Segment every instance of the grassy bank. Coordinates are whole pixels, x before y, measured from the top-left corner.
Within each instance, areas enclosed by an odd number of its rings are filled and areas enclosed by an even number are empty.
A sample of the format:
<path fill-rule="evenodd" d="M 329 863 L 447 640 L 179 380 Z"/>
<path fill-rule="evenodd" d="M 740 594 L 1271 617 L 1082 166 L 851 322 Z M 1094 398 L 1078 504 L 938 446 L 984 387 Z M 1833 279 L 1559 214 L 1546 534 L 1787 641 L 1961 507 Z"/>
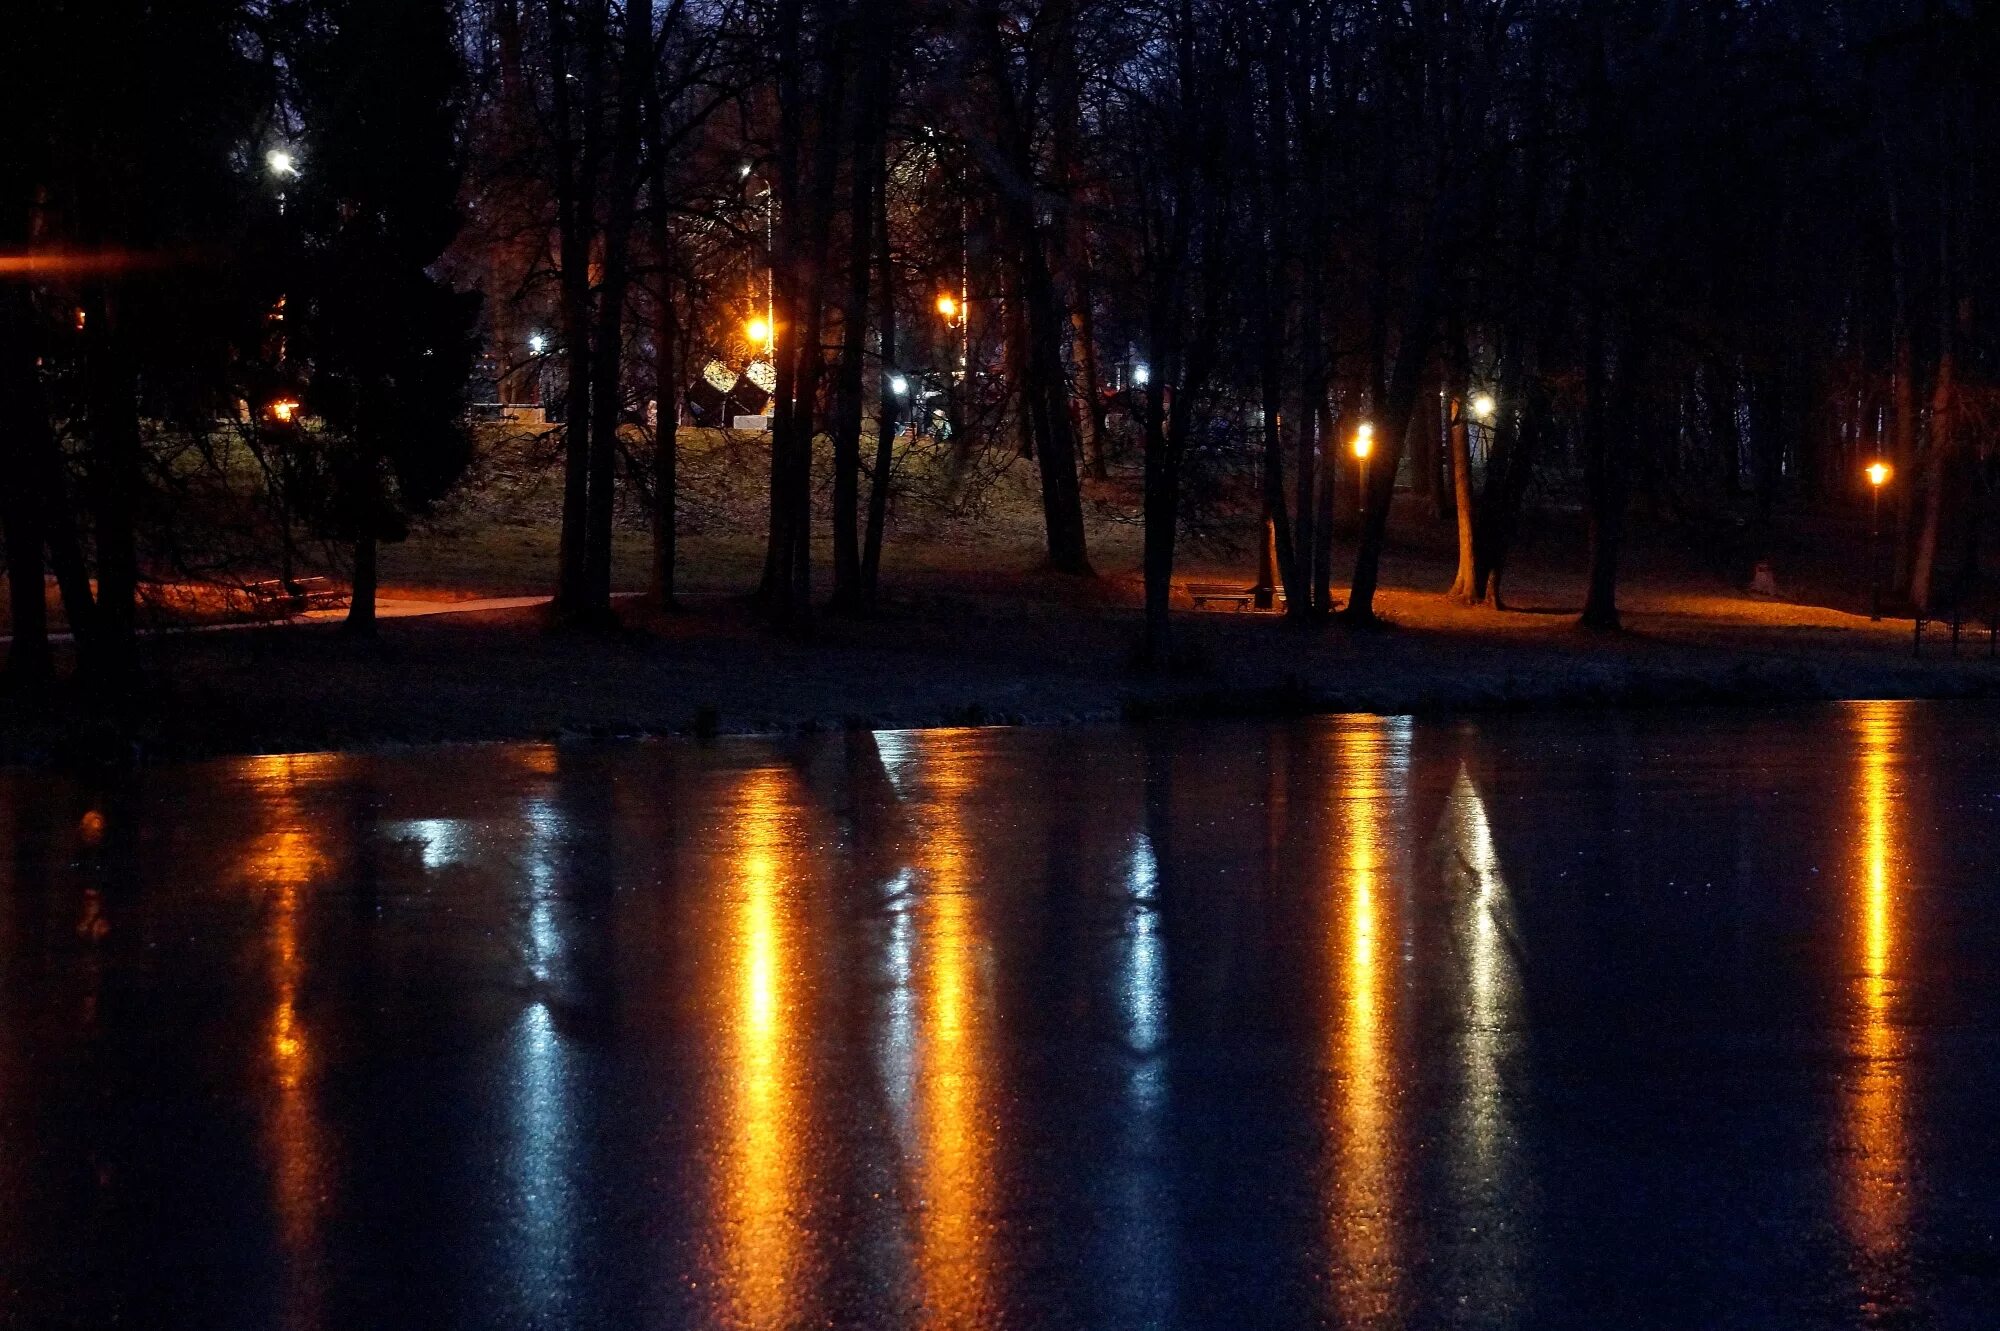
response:
<path fill-rule="evenodd" d="M 1629 631 L 1608 637 L 1579 631 L 1554 603 L 1506 613 L 1457 606 L 1432 593 L 1393 587 L 1382 600 L 1389 627 L 1296 629 L 1269 615 L 1189 611 L 1178 617 L 1176 667 L 1142 672 L 1131 663 L 1138 625 L 1136 580 L 1112 575 L 1082 585 L 1040 574 L 966 584 L 941 576 L 902 591 L 878 618 L 860 621 L 823 619 L 807 638 L 771 632 L 741 598 L 696 596 L 684 612 L 656 615 L 630 603 L 624 632 L 586 638 L 548 631 L 536 608 L 384 622 L 378 641 L 357 642 L 324 625 L 165 636 L 148 641 L 149 689 L 118 719 L 98 717 L 65 695 L 0 702 L 0 759 L 18 763 L 177 758 L 218 752 L 314 750 L 388 744 L 1001 723 L 1065 723 L 1168 716 L 1354 710 L 1400 713 L 1507 707 L 1983 695 L 2000 692 L 2000 667 L 1969 650 L 1964 658 L 1911 659 L 1905 622 L 1878 625 L 1835 611 L 1754 602 L 1720 593 L 1636 589 L 1628 595 Z"/>

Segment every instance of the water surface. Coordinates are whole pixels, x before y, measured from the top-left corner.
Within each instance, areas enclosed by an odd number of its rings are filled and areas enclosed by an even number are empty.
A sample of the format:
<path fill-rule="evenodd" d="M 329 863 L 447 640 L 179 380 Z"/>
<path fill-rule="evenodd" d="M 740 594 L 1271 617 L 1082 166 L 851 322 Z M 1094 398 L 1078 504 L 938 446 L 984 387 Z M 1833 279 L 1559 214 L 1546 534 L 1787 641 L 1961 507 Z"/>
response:
<path fill-rule="evenodd" d="M 0 1314 L 9 1325 L 193 1327 L 1990 1327 L 2000 1302 L 2000 710 L 1887 702 L 1801 710 L 833 735 L 801 740 L 250 758 L 146 772 L 108 785 L 0 775 Z"/>

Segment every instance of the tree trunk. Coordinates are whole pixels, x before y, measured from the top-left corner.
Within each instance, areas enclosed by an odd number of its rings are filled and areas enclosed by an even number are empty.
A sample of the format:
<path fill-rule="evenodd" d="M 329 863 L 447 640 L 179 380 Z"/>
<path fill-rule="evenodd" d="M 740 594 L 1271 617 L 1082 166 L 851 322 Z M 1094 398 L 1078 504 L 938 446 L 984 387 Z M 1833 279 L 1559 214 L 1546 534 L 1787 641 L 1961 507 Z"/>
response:
<path fill-rule="evenodd" d="M 592 341 L 590 258 L 595 234 L 596 159 L 598 150 L 600 41 L 608 7 L 606 0 L 589 0 L 582 10 L 587 46 L 582 75 L 573 75 L 570 35 L 557 6 L 550 6 L 550 44 L 560 301 L 567 376 L 564 413 L 565 467 L 555 610 L 559 619 L 583 615 L 588 602 Z M 575 123 L 580 102 L 582 128 Z M 581 91 L 571 88 L 574 76 Z"/>
<path fill-rule="evenodd" d="M 1335 416 L 1329 401 L 1322 394 L 1313 404 L 1324 472 L 1318 495 L 1318 507 L 1314 524 L 1313 577 L 1312 602 L 1320 614 L 1330 614 L 1333 609 L 1331 582 L 1335 533 L 1335 507 L 1338 493 L 1337 478 L 1341 419 Z"/>
<path fill-rule="evenodd" d="M 877 192 L 872 178 L 874 163 L 878 160 L 876 106 L 885 91 L 876 44 L 864 62 L 861 94 L 856 100 L 852 146 L 847 284 L 842 305 L 842 344 L 835 386 L 835 415 L 832 431 L 833 457 L 833 607 L 850 612 L 860 609 L 865 599 L 861 569 L 859 497 L 863 386 L 873 241 L 876 229 L 872 214 Z"/>
<path fill-rule="evenodd" d="M 1364 623 L 1374 620 L 1373 602 L 1379 579 L 1379 569 L 1394 492 L 1395 480 L 1421 385 L 1422 363 L 1430 336 L 1435 273 L 1419 277 L 1419 287 L 1399 341 L 1396 365 L 1386 396 L 1386 408 L 1377 424 L 1377 456 L 1370 461 L 1355 571 L 1345 615 L 1352 620 Z"/>
<path fill-rule="evenodd" d="M 654 499 L 652 556 L 648 595 L 655 606 L 665 610 L 676 606 L 678 417 L 680 403 L 677 320 L 671 294 L 671 278 L 664 265 L 670 243 L 664 219 L 655 227 L 655 248 L 661 267 L 654 322 L 656 417 L 654 433 Z M 662 185 L 656 176 L 655 199 L 662 219 L 666 216 Z"/>
<path fill-rule="evenodd" d="M 602 272 L 592 352 L 591 413 L 582 601 L 576 606 L 580 617 L 602 625 L 612 622 L 611 594 L 616 465 L 623 404 L 623 331 L 631 274 L 631 247 L 640 182 L 638 165 L 644 95 L 652 74 L 652 0 L 626 0 L 623 59 L 613 126 L 608 213 L 602 235 Z"/>
<path fill-rule="evenodd" d="M 1601 315 L 1593 312 L 1587 342 L 1585 432 L 1588 515 L 1589 581 L 1585 605 L 1579 621 L 1584 628 L 1613 631 L 1621 627 L 1616 595 L 1626 493 L 1626 456 L 1634 445 L 1635 409 L 1642 355 L 1635 317 L 1622 338 L 1615 379 L 1609 374 Z"/>
<path fill-rule="evenodd" d="M 1548 417 L 1546 396 L 1539 386 L 1523 387 L 1523 381 L 1514 381 L 1515 386 L 1502 388 L 1507 402 L 1521 400 L 1519 413 L 1502 416 L 1495 434 L 1494 454 L 1489 460 L 1486 489 L 1479 502 L 1475 532 L 1475 595 L 1494 609 L 1504 609 L 1503 578 L 1518 526 L 1518 520 Z"/>
<path fill-rule="evenodd" d="M 830 225 L 839 154 L 847 46 L 837 37 L 814 47 L 818 84 L 811 178 L 802 181 L 799 157 L 805 138 L 807 89 L 798 23 L 803 18 L 797 0 L 787 0 L 780 8 L 778 31 L 789 33 L 779 63 L 780 144 L 777 190 L 777 326 L 774 330 L 777 388 L 772 427 L 772 518 L 761 595 L 769 614 L 780 623 L 804 624 L 811 616 L 811 469 L 818 396 L 825 369 L 822 351 Z"/>
<path fill-rule="evenodd" d="M 895 290 L 887 202 L 887 135 L 878 142 L 874 179 L 876 191 L 875 224 L 875 254 L 880 290 L 878 321 L 882 373 L 879 380 L 876 444 L 861 561 L 861 582 L 865 604 L 872 607 L 877 601 L 880 562 L 896 436 L 901 405 L 890 384 L 897 362 L 897 340 Z"/>
<path fill-rule="evenodd" d="M 1458 569 L 1450 595 L 1460 602 L 1470 604 L 1479 600 L 1474 497 L 1469 428 L 1466 412 L 1464 379 L 1460 377 L 1444 409 L 1447 415 L 1449 455 L 1458 550 Z"/>
<path fill-rule="evenodd" d="M 1090 576 L 1068 380 L 1060 356 L 1064 316 L 1052 273 L 1048 242 L 1039 223 L 1034 191 L 1035 165 L 1030 109 L 1016 92 L 1011 61 L 1000 41 L 998 10 L 985 10 L 970 21 L 977 43 L 976 57 L 983 66 L 994 101 L 997 168 L 992 173 L 998 216 L 1004 228 L 1028 343 L 1023 370 L 1022 398 L 1028 409 L 1040 474 L 1049 567 L 1061 573 Z"/>
<path fill-rule="evenodd" d="M 1284 489 L 1281 424 L 1282 390 L 1275 339 L 1267 337 L 1264 352 L 1263 387 L 1263 495 L 1266 517 L 1270 530 L 1269 543 L 1278 576 L 1286 596 L 1288 615 L 1310 600 L 1309 584 L 1301 579 Z"/>
<path fill-rule="evenodd" d="M 344 632 L 358 636 L 373 637 L 376 631 L 376 610 L 378 579 L 378 540 L 370 533 L 354 541 L 352 588 L 348 613 L 343 625 Z"/>

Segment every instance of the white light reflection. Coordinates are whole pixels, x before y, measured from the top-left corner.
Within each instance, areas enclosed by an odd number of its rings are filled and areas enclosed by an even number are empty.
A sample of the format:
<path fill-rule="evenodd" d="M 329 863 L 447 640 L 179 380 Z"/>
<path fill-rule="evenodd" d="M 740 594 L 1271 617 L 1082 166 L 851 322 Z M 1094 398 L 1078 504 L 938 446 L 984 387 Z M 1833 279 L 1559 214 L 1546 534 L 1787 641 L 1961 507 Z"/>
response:
<path fill-rule="evenodd" d="M 886 1035 L 881 1048 L 882 1074 L 898 1144 L 906 1153 L 916 1150 L 915 1091 L 917 1072 L 918 1008 L 913 969 L 916 927 L 913 917 L 913 873 L 904 867 L 884 888 L 890 914 L 886 956 L 889 991 Z"/>
<path fill-rule="evenodd" d="M 470 823 L 461 819 L 418 819 L 388 823 L 385 829 L 391 840 L 421 842 L 422 861 L 426 870 L 437 871 L 462 860 L 468 852 Z"/>
<path fill-rule="evenodd" d="M 547 1004 L 539 1000 L 530 1003 L 517 1020 L 513 1042 L 515 1118 L 512 1170 L 519 1230 L 513 1262 L 519 1294 L 528 1308 L 537 1310 L 537 1317 L 558 1315 L 574 1278 L 574 1199 L 567 1166 L 574 1147 L 571 1123 L 569 1054 Z"/>
<path fill-rule="evenodd" d="M 1116 983 L 1126 1044 L 1123 1107 L 1116 1120 L 1118 1159 L 1113 1176 L 1115 1238 L 1101 1262 L 1111 1279 L 1116 1324 L 1138 1326 L 1168 1325 L 1175 1301 L 1176 1276 L 1173 1196 L 1163 1170 L 1167 1078 L 1166 1047 L 1168 1038 L 1165 953 L 1159 909 L 1159 866 L 1151 839 L 1143 830 L 1135 833 L 1125 880 L 1126 898 Z"/>
<path fill-rule="evenodd" d="M 1461 1018 L 1462 1087 L 1450 1168 L 1464 1213 L 1482 1240 L 1462 1250 L 1468 1266 L 1461 1287 L 1492 1294 L 1517 1290 L 1521 1258 L 1512 1236 L 1522 1226 L 1528 1181 L 1522 1178 L 1503 1060 L 1521 1025 L 1521 982 L 1510 941 L 1511 901 L 1483 796 L 1467 767 L 1461 764 L 1442 818 L 1443 877 L 1449 896 L 1453 938 L 1464 967 L 1464 1006 Z"/>
<path fill-rule="evenodd" d="M 571 1161 L 578 1148 L 573 1105 L 574 1056 L 558 1025 L 550 1003 L 565 948 L 561 921 L 560 848 L 564 816 L 546 793 L 524 796 L 512 833 L 523 838 L 516 862 L 525 894 L 521 949 L 536 990 L 516 1020 L 513 1042 L 514 1138 L 511 1163 L 521 1246 L 515 1257 L 520 1297 L 537 1318 L 560 1316 L 576 1276 L 576 1200 Z M 468 856 L 475 846 L 466 821 L 422 824 L 452 829 L 441 845 L 454 857 Z M 437 842 L 427 841 L 426 863 L 430 865 Z"/>
<path fill-rule="evenodd" d="M 918 758 L 916 741 L 911 731 L 880 730 L 872 732 L 883 767 L 899 800 L 907 799 Z"/>
<path fill-rule="evenodd" d="M 525 861 L 529 894 L 527 961 L 536 984 L 551 984 L 562 949 L 562 939 L 556 917 L 555 858 L 560 844 L 561 816 L 549 799 L 538 795 L 523 801 L 523 817 L 528 833 Z"/>
<path fill-rule="evenodd" d="M 1158 868 L 1150 838 L 1142 831 L 1135 836 L 1127 883 L 1131 903 L 1125 939 L 1122 991 L 1129 1044 L 1138 1055 L 1155 1054 L 1165 1039 L 1164 998 L 1164 965 L 1157 908 Z M 1140 1069 L 1150 1096 L 1157 1088 L 1158 1068 L 1150 1058 Z"/>

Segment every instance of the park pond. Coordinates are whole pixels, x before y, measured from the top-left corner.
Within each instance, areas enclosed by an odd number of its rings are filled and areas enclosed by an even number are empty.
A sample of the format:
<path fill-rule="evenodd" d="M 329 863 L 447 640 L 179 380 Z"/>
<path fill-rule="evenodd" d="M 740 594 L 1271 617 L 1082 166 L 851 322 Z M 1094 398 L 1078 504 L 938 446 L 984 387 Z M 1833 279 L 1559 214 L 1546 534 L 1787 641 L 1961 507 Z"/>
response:
<path fill-rule="evenodd" d="M 0 1325 L 177 1327 L 1988 1327 L 2000 1294 L 2000 707 L 1883 702 L 1788 708 L 829 733 L 780 740 L 456 747 L 218 760 L 99 779 L 0 773 Z"/>

